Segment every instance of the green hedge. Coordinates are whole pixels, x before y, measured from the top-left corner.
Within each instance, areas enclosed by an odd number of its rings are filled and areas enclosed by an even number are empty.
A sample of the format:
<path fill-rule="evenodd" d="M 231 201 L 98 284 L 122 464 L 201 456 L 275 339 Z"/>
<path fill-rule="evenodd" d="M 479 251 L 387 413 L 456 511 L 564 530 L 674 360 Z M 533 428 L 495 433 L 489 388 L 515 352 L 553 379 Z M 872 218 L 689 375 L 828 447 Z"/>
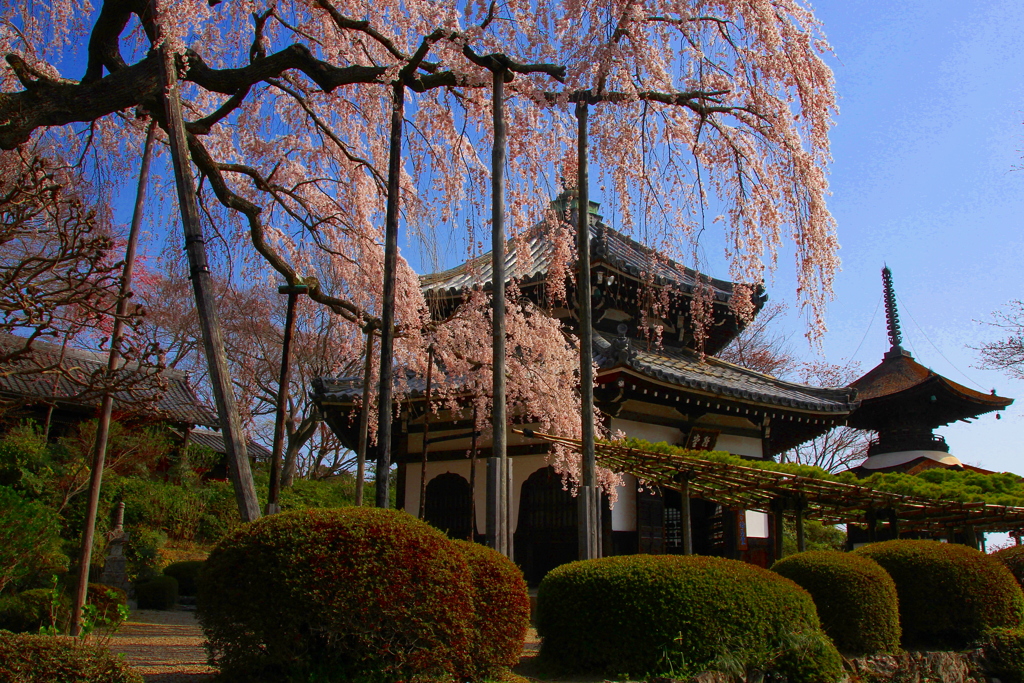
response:
<path fill-rule="evenodd" d="M 118 656 L 103 648 L 89 645 L 77 639 L 23 634 L 19 635 L 0 633 L 0 681 L 12 681 L 23 683 L 143 683 L 143 677 L 133 670 Z"/>
<path fill-rule="evenodd" d="M 165 610 L 174 609 L 177 604 L 179 592 L 178 583 L 174 577 L 166 575 L 161 575 L 135 586 L 138 609 Z"/>
<path fill-rule="evenodd" d="M 98 616 L 102 617 L 105 616 L 109 617 L 116 616 L 118 605 L 128 605 L 128 600 L 125 591 L 117 587 L 107 585 L 98 583 L 88 583 L 87 603 L 96 606 Z"/>
<path fill-rule="evenodd" d="M 768 671 L 784 675 L 795 683 L 813 683 L 836 680 L 841 673 L 841 657 L 822 631 L 811 597 L 797 585 L 779 575 L 742 562 L 703 556 L 659 556 L 635 555 L 569 563 L 550 571 L 538 589 L 537 633 L 543 637 L 541 659 L 556 669 L 577 672 L 595 671 L 635 675 L 666 673 L 676 678 L 714 669 L 737 675 L 750 671 Z"/>
<path fill-rule="evenodd" d="M 1024 683 L 1024 629 L 1012 629 L 999 628 L 990 630 L 986 635 L 982 647 L 982 652 L 986 673 L 997 678 L 1004 683 Z"/>
<path fill-rule="evenodd" d="M 174 577 L 178 582 L 179 594 L 187 596 L 195 596 L 197 591 L 197 579 L 199 572 L 203 565 L 203 561 L 183 561 L 170 564 L 162 571 L 166 575 Z"/>
<path fill-rule="evenodd" d="M 463 554 L 440 532 L 402 512 L 370 508 L 308 510 L 277 514 L 249 524 L 224 539 L 210 555 L 199 575 L 198 613 L 213 661 L 229 679 L 270 681 L 281 680 L 453 680 L 467 677 L 473 667 L 470 651 L 473 610 L 471 570 Z"/>
<path fill-rule="evenodd" d="M 898 596 L 904 647 L 918 649 L 926 648 L 959 649 L 976 642 L 991 628 L 1014 628 L 1020 625 L 1024 616 L 1024 595 L 1009 570 L 996 560 L 964 545 L 921 540 L 893 540 L 864 546 L 854 553 L 873 559 L 885 569 L 895 582 Z"/>
<path fill-rule="evenodd" d="M 810 551 L 784 558 L 773 565 L 772 570 L 793 581 L 809 592 L 813 599 L 824 629 L 841 652 L 854 656 L 899 651 L 901 631 L 896 587 L 892 579 L 880 565 L 866 557 L 838 551 Z"/>
<path fill-rule="evenodd" d="M 526 582 L 520 569 L 510 560 L 500 553 L 488 547 L 472 542 L 459 540 L 452 542 L 461 550 L 469 565 L 473 583 L 475 618 L 473 626 L 471 650 L 478 676 L 494 674 L 499 667 L 511 667 L 519 662 L 530 621 L 530 605 Z"/>
<path fill-rule="evenodd" d="M 1000 562 L 1010 570 L 1019 584 L 1024 588 L 1024 545 L 1020 546 L 1012 546 L 996 552 L 990 556 Z"/>
<path fill-rule="evenodd" d="M 54 604 L 54 593 L 52 589 L 33 589 L 0 599 L 0 629 L 17 633 L 37 633 L 41 627 L 56 626 L 60 631 L 66 627 L 70 619 L 70 599 L 65 595 L 58 595 Z"/>

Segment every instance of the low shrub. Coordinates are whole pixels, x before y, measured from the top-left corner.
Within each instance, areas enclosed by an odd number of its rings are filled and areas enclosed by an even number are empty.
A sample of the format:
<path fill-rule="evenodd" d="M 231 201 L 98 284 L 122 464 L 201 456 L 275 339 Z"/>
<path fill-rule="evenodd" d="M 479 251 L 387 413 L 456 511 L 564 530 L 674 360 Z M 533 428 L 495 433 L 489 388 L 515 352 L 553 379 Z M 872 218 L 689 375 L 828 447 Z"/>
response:
<path fill-rule="evenodd" d="M 899 612 L 896 587 L 892 579 L 880 565 L 866 557 L 838 551 L 809 551 L 784 558 L 773 565 L 772 570 L 793 581 L 809 592 L 815 603 L 823 628 L 840 652 L 855 656 L 898 651 L 900 642 Z"/>
<path fill-rule="evenodd" d="M 37 633 L 40 628 L 56 627 L 57 630 L 63 630 L 69 621 L 71 607 L 69 598 L 52 589 L 33 589 L 0 599 L 0 629 L 17 633 Z"/>
<path fill-rule="evenodd" d="M 898 594 L 903 646 L 909 649 L 937 648 L 942 649 L 961 649 L 980 639 L 987 630 L 994 628 L 1014 628 L 1020 625 L 1024 616 L 1024 596 L 1009 570 L 996 560 L 964 545 L 922 540 L 893 540 L 865 545 L 854 553 L 874 560 L 892 577 Z"/>
<path fill-rule="evenodd" d="M 1003 549 L 992 554 L 990 556 L 1000 562 L 1009 569 L 1019 584 L 1024 588 L 1024 545 L 1020 546 L 1013 546 Z"/>
<path fill-rule="evenodd" d="M 983 660 L 986 673 L 997 678 L 1004 683 L 1024 683 L 1024 629 L 1011 629 L 1000 628 L 990 630 L 985 636 L 982 647 Z"/>
<path fill-rule="evenodd" d="M 203 561 L 184 561 L 173 563 L 164 568 L 163 572 L 165 575 L 172 576 L 178 581 L 179 593 L 186 596 L 195 596 L 197 588 L 196 581 L 200 570 L 203 564 Z"/>
<path fill-rule="evenodd" d="M 89 645 L 77 639 L 23 634 L 19 635 L 0 633 L 0 681 L 16 681 L 22 683 L 143 683 L 143 677 L 133 670 L 118 656 L 103 648 Z"/>
<path fill-rule="evenodd" d="M 53 571 L 55 559 L 59 555 L 60 544 L 59 529 L 56 515 L 49 508 L 38 502 L 28 500 L 11 488 L 0 486 L 0 592 L 24 587 L 22 581 L 41 571 Z"/>
<path fill-rule="evenodd" d="M 440 532 L 400 511 L 370 508 L 314 509 L 282 513 L 248 524 L 221 541 L 201 569 L 198 584 L 198 616 L 204 630 L 211 659 L 227 678 L 237 680 L 440 681 L 461 679 L 471 673 L 471 626 L 474 618 L 470 569 L 462 553 Z"/>
<path fill-rule="evenodd" d="M 112 618 L 118 614 L 118 606 L 128 606 L 127 594 L 121 588 L 97 583 L 88 584 L 87 603 L 95 606 L 99 617 Z"/>
<path fill-rule="evenodd" d="M 717 669 L 735 675 L 756 671 L 777 673 L 796 683 L 816 683 L 836 680 L 841 673 L 841 656 L 822 631 L 810 594 L 782 576 L 745 563 L 713 557 L 635 555 L 569 563 L 553 570 L 543 579 L 538 592 L 537 631 L 543 638 L 541 658 L 554 668 L 576 672 L 596 671 L 634 675 L 665 673 L 677 678 Z"/>
<path fill-rule="evenodd" d="M 519 662 L 530 621 L 530 605 L 526 582 L 520 569 L 509 559 L 495 550 L 473 542 L 459 540 L 453 541 L 468 562 L 473 583 L 475 618 L 472 630 L 472 643 L 471 650 L 477 674 L 485 676 L 492 674 L 500 667 L 511 667 Z"/>
<path fill-rule="evenodd" d="M 179 591 L 178 582 L 173 576 L 161 575 L 153 579 L 136 585 L 136 596 L 139 609 L 166 610 L 174 609 L 178 600 Z"/>

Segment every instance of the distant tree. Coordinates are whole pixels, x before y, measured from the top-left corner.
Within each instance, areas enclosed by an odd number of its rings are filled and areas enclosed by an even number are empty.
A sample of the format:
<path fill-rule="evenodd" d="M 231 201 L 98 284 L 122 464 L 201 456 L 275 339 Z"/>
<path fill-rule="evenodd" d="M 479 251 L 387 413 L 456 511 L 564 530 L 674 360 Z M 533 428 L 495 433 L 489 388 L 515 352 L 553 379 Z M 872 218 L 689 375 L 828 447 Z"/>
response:
<path fill-rule="evenodd" d="M 984 344 L 977 348 L 981 355 L 982 367 L 1000 370 L 1014 378 L 1024 378 L 1024 300 L 1014 300 L 1009 303 L 1004 310 L 993 312 L 993 319 L 986 324 L 1004 331 L 1005 337 L 994 342 Z"/>
<path fill-rule="evenodd" d="M 735 339 L 718 354 L 718 358 L 752 370 L 779 377 L 788 376 L 798 369 L 799 364 L 789 345 L 789 338 L 777 328 L 787 308 L 785 303 L 773 303 L 768 304 L 740 333 Z"/>

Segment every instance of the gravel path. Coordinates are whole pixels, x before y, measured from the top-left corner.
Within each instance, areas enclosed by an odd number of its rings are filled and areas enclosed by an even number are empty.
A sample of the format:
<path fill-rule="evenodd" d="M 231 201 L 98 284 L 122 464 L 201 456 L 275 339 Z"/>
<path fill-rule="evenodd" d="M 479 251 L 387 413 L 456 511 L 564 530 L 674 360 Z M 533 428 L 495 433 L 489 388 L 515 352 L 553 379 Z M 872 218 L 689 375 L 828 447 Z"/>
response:
<path fill-rule="evenodd" d="M 204 638 L 192 612 L 182 610 L 166 611 L 136 610 L 131 613 L 130 618 L 110 640 L 109 646 L 112 651 L 122 653 L 130 664 L 143 674 L 148 683 L 205 683 L 212 681 L 215 670 L 207 664 L 205 650 L 203 646 Z"/>

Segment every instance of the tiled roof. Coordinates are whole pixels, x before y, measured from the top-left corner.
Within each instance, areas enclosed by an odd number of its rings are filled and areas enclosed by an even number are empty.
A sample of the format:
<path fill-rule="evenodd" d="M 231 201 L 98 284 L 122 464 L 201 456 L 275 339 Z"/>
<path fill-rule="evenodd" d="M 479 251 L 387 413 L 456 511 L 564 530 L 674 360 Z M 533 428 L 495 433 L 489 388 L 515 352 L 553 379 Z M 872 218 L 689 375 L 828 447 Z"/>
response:
<path fill-rule="evenodd" d="M 0 393 L 21 399 L 36 399 L 85 406 L 99 406 L 100 397 L 96 391 L 83 391 L 82 383 L 77 383 L 60 374 L 31 372 L 34 368 L 56 366 L 83 378 L 83 384 L 93 373 L 103 373 L 107 364 L 107 354 L 57 345 L 35 340 L 32 345 L 31 356 L 19 356 L 6 368 L 16 370 L 12 375 L 0 376 Z M 200 401 L 189 384 L 186 372 L 166 369 L 160 372 L 160 378 L 167 384 L 163 391 L 156 381 L 135 383 L 130 394 L 123 392 L 114 394 L 115 409 L 155 399 L 146 412 L 154 412 L 161 418 L 176 422 L 214 427 L 218 424 L 214 411 Z M 9 334 L 0 333 L 0 348 L 11 349 L 22 347 L 24 338 Z M 128 364 L 121 370 L 128 373 L 138 369 L 137 365 Z"/>
<path fill-rule="evenodd" d="M 197 429 L 191 431 L 189 435 L 190 442 L 209 449 L 217 453 L 226 454 L 226 449 L 224 444 L 223 435 L 219 432 Z M 252 439 L 248 437 L 246 446 L 248 457 L 254 459 L 261 461 L 269 461 L 272 456 L 272 452 L 264 446 L 256 442 Z"/>
<path fill-rule="evenodd" d="M 708 356 L 702 362 L 697 354 L 690 351 L 662 348 L 655 350 L 642 350 L 644 343 L 595 331 L 595 359 L 601 370 L 607 371 L 615 368 L 626 368 L 646 377 L 693 390 L 704 392 L 720 397 L 797 410 L 846 414 L 856 407 L 856 392 L 848 388 L 821 388 L 785 381 Z"/>
<path fill-rule="evenodd" d="M 652 274 L 656 285 L 671 285 L 686 293 L 691 293 L 698 273 L 668 258 L 603 224 L 598 216 L 594 216 L 595 220 L 591 222 L 591 257 L 594 264 L 603 263 L 616 270 L 638 278 L 644 273 Z M 439 295 L 458 296 L 464 289 L 477 285 L 489 285 L 492 279 L 491 252 L 488 252 L 446 271 L 420 276 L 420 284 L 424 292 Z M 530 259 L 528 263 L 519 264 L 519 252 L 513 240 L 507 242 L 505 264 L 507 275 L 526 281 L 538 279 L 546 274 L 551 264 L 554 247 L 549 231 L 541 224 L 531 229 L 524 237 Z M 724 280 L 710 279 L 717 301 L 725 302 L 732 296 L 733 284 Z"/>
<path fill-rule="evenodd" d="M 703 361 L 694 353 L 663 348 L 649 351 L 640 350 L 644 343 L 594 331 L 595 359 L 602 371 L 625 367 L 645 377 L 724 398 L 797 410 L 841 414 L 847 414 L 856 407 L 855 392 L 848 388 L 820 388 L 785 381 L 731 364 L 710 356 Z M 362 380 L 353 378 L 318 378 L 313 380 L 313 394 L 316 400 L 331 403 L 351 403 L 362 396 Z M 408 379 L 409 395 L 416 396 L 423 394 L 425 382 L 420 378 Z"/>
<path fill-rule="evenodd" d="M 891 396 L 920 385 L 933 378 L 938 378 L 943 386 L 960 397 L 978 405 L 979 409 L 993 410 L 1003 408 L 1011 404 L 1013 399 L 985 393 L 966 387 L 938 374 L 917 362 L 907 353 L 889 353 L 880 364 L 852 383 L 851 386 L 857 389 L 860 397 L 865 400 Z"/>

